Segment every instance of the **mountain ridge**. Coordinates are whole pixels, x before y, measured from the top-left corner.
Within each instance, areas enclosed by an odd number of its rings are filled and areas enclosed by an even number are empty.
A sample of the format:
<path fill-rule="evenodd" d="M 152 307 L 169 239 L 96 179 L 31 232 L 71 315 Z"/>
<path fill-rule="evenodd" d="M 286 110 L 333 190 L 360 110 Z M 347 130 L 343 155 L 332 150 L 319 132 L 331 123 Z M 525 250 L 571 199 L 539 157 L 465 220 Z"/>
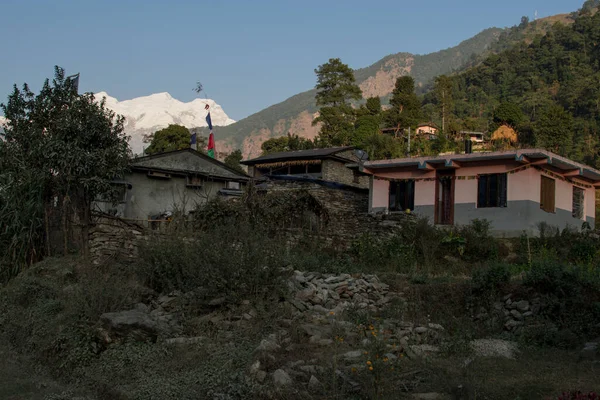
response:
<path fill-rule="evenodd" d="M 363 97 L 381 96 L 385 103 L 394 86 L 397 77 L 403 75 L 412 75 L 418 87 L 422 88 L 437 75 L 450 73 L 464 65 L 473 58 L 486 51 L 505 29 L 492 27 L 484 30 L 452 47 L 424 55 L 416 55 L 405 52 L 401 52 L 388 55 L 366 67 L 355 70 L 356 79 L 363 92 Z M 230 151 L 240 148 L 245 158 L 259 155 L 261 151 L 260 146 L 265 140 L 290 133 L 312 139 L 318 134 L 318 127 L 311 125 L 318 110 L 315 103 L 315 88 L 297 94 L 214 132 L 219 150 Z"/>

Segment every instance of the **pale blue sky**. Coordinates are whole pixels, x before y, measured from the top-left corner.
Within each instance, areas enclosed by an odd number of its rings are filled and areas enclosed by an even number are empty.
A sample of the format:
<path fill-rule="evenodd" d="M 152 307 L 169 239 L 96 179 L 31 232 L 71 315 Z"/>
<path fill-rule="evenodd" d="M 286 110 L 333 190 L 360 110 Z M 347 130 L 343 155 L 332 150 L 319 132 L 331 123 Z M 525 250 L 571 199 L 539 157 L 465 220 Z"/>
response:
<path fill-rule="evenodd" d="M 196 96 L 192 90 L 197 79 L 203 83 L 209 97 L 217 101 L 232 118 L 240 119 L 299 92 L 312 88 L 315 83 L 314 68 L 333 57 L 339 57 L 353 68 L 365 67 L 389 54 L 403 51 L 424 54 L 453 46 L 490 26 L 506 27 L 518 24 L 525 14 L 532 19 L 537 9 L 539 17 L 574 11 L 580 7 L 584 0 L 454 0 L 423 0 L 419 1 L 385 0 L 360 1 L 352 0 L 272 0 L 238 1 L 74 0 L 0 0 L 0 102 L 5 102 L 13 84 L 28 83 L 37 91 L 45 78 L 52 75 L 54 65 L 60 65 L 70 73 L 81 72 L 80 91 L 104 91 L 121 100 L 164 91 L 185 102 Z"/>

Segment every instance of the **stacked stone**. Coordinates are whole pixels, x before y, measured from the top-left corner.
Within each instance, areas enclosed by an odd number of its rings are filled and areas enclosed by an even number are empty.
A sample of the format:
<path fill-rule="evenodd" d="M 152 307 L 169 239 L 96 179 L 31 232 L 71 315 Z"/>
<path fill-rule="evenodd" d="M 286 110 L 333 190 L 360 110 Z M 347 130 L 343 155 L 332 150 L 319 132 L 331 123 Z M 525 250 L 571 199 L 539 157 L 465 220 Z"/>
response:
<path fill-rule="evenodd" d="M 501 316 L 504 320 L 504 326 L 506 330 L 514 332 L 524 325 L 535 316 L 539 314 L 542 307 L 541 300 L 539 297 L 533 298 L 531 301 L 523 299 L 517 300 L 512 293 L 503 297 L 502 301 L 498 301 L 494 303 L 494 310 L 496 314 Z M 489 316 L 487 311 L 483 307 L 475 317 L 475 320 L 486 320 Z"/>
<path fill-rule="evenodd" d="M 290 281 L 290 287 L 292 295 L 289 301 L 298 311 L 302 312 L 311 310 L 318 312 L 338 312 L 348 307 L 352 304 L 361 309 L 375 311 L 391 301 L 397 294 L 390 292 L 387 284 L 380 282 L 377 276 L 363 274 L 355 275 L 343 274 L 337 275 L 295 271 Z"/>
<path fill-rule="evenodd" d="M 130 225 L 118 220 L 98 221 L 95 226 L 89 230 L 89 244 L 91 259 L 94 264 L 99 264 L 106 260 L 113 259 L 117 259 L 120 261 L 133 261 L 137 255 L 137 242 L 143 235 L 142 229 L 136 226 Z"/>

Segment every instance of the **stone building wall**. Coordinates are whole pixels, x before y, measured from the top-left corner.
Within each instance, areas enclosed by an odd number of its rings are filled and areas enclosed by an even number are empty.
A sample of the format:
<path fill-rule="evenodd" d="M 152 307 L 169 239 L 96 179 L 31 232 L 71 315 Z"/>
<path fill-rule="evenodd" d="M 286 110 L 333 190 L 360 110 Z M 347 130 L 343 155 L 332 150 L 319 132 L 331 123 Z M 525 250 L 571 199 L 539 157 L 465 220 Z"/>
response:
<path fill-rule="evenodd" d="M 322 179 L 326 181 L 337 182 L 346 185 L 368 189 L 369 185 L 369 176 L 358 174 L 358 171 L 353 170 L 345 166 L 345 163 L 329 159 L 325 159 L 322 163 Z"/>

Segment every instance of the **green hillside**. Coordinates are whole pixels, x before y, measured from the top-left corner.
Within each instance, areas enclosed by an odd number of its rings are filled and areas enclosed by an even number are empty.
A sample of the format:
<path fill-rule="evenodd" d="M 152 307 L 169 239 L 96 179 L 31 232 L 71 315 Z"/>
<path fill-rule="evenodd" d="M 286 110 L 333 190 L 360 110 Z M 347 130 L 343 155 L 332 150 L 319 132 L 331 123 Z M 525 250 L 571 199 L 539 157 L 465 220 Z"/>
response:
<path fill-rule="evenodd" d="M 585 9 L 571 15 L 572 24 L 557 23 L 547 30 L 545 35 L 538 34 L 530 40 L 522 41 L 502 52 L 488 57 L 479 65 L 453 77 L 454 116 L 458 119 L 455 126 L 477 125 L 480 129 L 492 131 L 501 122 L 496 114 L 500 106 L 515 105 L 522 115 L 517 111 L 513 125 L 519 134 L 520 144 L 547 147 L 577 160 L 598 166 L 600 159 L 598 150 L 600 141 L 600 15 L 594 7 Z M 425 96 L 425 103 L 436 104 L 433 93 Z M 592 6 L 599 7 L 596 0 Z"/>
<path fill-rule="evenodd" d="M 498 37 L 503 30 L 498 28 L 490 28 L 467 40 L 454 47 L 425 55 L 414 55 L 407 53 L 398 53 L 387 56 L 368 67 L 356 70 L 357 83 L 361 83 L 380 72 L 393 73 L 394 68 L 410 63 L 411 68 L 410 75 L 414 77 L 417 84 L 423 86 L 437 75 L 451 72 L 461 68 L 470 60 L 485 51 Z M 273 131 L 274 126 L 283 119 L 285 123 L 284 131 L 290 128 L 292 120 L 305 110 L 313 114 L 317 110 L 314 99 L 315 91 L 310 90 L 291 97 L 282 102 L 269 107 L 237 122 L 229 126 L 218 128 L 218 139 L 222 140 L 229 139 L 239 146 L 245 137 L 262 129 Z M 381 94 L 383 98 L 389 93 Z"/>

